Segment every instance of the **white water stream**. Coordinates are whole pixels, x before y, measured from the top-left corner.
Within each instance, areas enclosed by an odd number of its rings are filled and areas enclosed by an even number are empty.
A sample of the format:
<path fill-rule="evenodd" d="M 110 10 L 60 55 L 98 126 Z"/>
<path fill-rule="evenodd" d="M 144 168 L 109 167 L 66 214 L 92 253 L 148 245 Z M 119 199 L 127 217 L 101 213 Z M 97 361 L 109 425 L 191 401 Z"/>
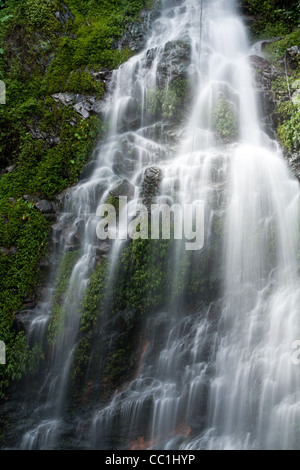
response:
<path fill-rule="evenodd" d="M 64 305 L 72 314 L 67 317 L 61 339 L 53 351 L 47 403 L 43 406 L 44 419 L 23 437 L 22 448 L 53 448 L 65 401 L 80 319 L 76 313 L 94 263 L 97 204 L 107 199 L 109 189 L 118 181 L 121 172 L 135 187 L 135 199 L 139 194 L 145 168 L 155 165 L 162 170 L 161 199 L 186 203 L 200 200 L 205 202 L 205 243 L 209 243 L 213 215 L 218 212 L 225 217 L 224 239 L 218 263 L 224 274 L 221 297 L 201 312 L 179 318 L 171 311 L 159 312 L 154 320 L 155 328 L 168 324 L 165 343 L 153 359 L 154 340 L 145 354 L 138 376 L 104 408 L 95 411 L 91 424 L 90 447 L 95 448 L 113 448 L 114 430 L 128 439 L 128 446 L 134 448 L 134 436 L 139 437 L 145 447 L 172 449 L 299 449 L 300 419 L 300 367 L 292 362 L 292 345 L 299 337 L 300 286 L 298 272 L 299 212 L 299 184 L 292 176 L 277 144 L 264 133 L 260 125 L 253 77 L 248 61 L 250 49 L 245 28 L 236 11 L 234 0 L 162 0 L 162 15 L 155 21 L 145 49 L 114 72 L 111 92 L 104 108 L 111 127 L 107 140 L 102 144 L 93 173 L 73 190 L 65 212 L 75 214 L 75 223 L 84 219 L 85 229 L 82 256 L 75 267 Z M 180 67 L 185 69 L 185 77 L 192 86 L 193 104 L 183 124 L 170 130 L 164 121 L 149 121 L 149 94 L 164 82 L 164 86 L 170 86 Z M 237 115 L 238 128 L 236 138 L 223 142 L 214 131 L 214 111 L 221 101 L 226 100 Z M 122 242 L 113 246 L 111 270 L 122 249 Z M 186 62 L 179 63 L 178 51 L 181 46 L 186 52 Z M 174 259 L 175 280 L 179 260 Z M 167 55 L 167 67 L 161 67 Z"/>

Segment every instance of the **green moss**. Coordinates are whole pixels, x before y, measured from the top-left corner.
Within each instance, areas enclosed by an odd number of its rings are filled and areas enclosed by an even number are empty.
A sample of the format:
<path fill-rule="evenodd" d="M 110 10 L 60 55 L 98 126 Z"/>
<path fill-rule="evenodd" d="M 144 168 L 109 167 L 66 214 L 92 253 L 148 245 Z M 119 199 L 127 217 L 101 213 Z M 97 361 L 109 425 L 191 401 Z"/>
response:
<path fill-rule="evenodd" d="M 232 140 L 237 137 L 238 131 L 238 119 L 237 112 L 235 108 L 231 103 L 226 100 L 222 98 L 218 102 L 213 111 L 212 120 L 212 125 L 215 132 L 223 139 L 227 139 Z"/>
<path fill-rule="evenodd" d="M 283 38 L 270 44 L 266 45 L 265 51 L 267 55 L 268 60 L 269 60 L 276 65 L 278 64 L 278 60 L 284 58 L 285 53 L 288 48 L 297 45 L 300 49 L 300 29 L 296 29 L 293 33 L 287 35 Z"/>
<path fill-rule="evenodd" d="M 298 151 L 300 147 L 300 114 L 299 110 L 292 109 L 292 114 L 290 118 L 279 125 L 277 131 L 279 139 L 283 146 L 290 151 Z"/>
<path fill-rule="evenodd" d="M 103 308 L 104 304 L 104 289 L 106 285 L 107 272 L 108 264 L 106 260 L 101 260 L 96 267 L 95 271 L 91 277 L 89 283 L 86 293 L 82 303 L 82 311 L 83 311 L 81 323 L 81 332 L 89 331 L 95 327 L 99 315 L 101 316 L 104 312 Z"/>
<path fill-rule="evenodd" d="M 298 80 L 300 77 L 298 68 L 288 79 L 284 78 L 277 79 L 273 84 L 272 89 L 278 103 L 275 112 L 278 124 L 277 131 L 278 138 L 285 149 L 290 152 L 297 152 L 300 148 L 300 107 L 298 103 L 289 99 L 289 94 L 292 95 L 295 91 L 294 87 L 297 86 Z"/>
<path fill-rule="evenodd" d="M 78 260 L 79 256 L 79 252 L 77 249 L 76 251 L 65 253 L 60 263 L 57 276 L 55 289 L 55 293 L 53 301 L 53 308 L 48 327 L 48 342 L 51 344 L 55 343 L 63 328 L 65 311 L 64 308 L 64 298 L 67 290 L 69 286 L 71 275 L 75 265 Z"/>
<path fill-rule="evenodd" d="M 0 396 L 3 396 L 4 390 L 11 380 L 19 379 L 23 372 L 27 371 L 30 364 L 30 358 L 32 353 L 27 346 L 24 333 L 17 333 L 13 328 L 14 316 L 22 307 L 25 296 L 31 295 L 42 278 L 38 265 L 39 261 L 47 253 L 48 230 L 49 224 L 42 215 L 29 204 L 20 199 L 9 202 L 3 195 L 0 199 L 0 246 L 6 248 L 13 248 L 12 252 L 4 252 L 0 254 L 0 339 L 5 342 L 7 350 L 7 365 L 0 366 Z"/>
<path fill-rule="evenodd" d="M 112 205 L 115 208 L 117 216 L 119 213 L 119 198 L 112 195 L 109 195 L 108 200 L 107 198 L 106 204 Z"/>
<path fill-rule="evenodd" d="M 115 351 L 107 358 L 104 370 L 105 394 L 109 396 L 118 386 L 124 382 L 124 377 L 128 377 L 128 373 L 130 368 L 131 357 L 133 353 L 133 349 L 132 345 L 127 343 L 124 340 Z"/>
<path fill-rule="evenodd" d="M 61 6 L 59 1 L 41 0 L 24 0 L 21 5 L 21 9 L 22 16 L 28 27 L 35 31 L 36 29 L 40 29 L 42 31 L 49 31 L 57 29 L 59 25 L 57 23 L 54 16 L 54 12 L 58 10 Z"/>
<path fill-rule="evenodd" d="M 161 116 L 166 119 L 178 119 L 178 116 L 181 116 L 185 106 L 190 98 L 190 85 L 187 79 L 178 78 L 170 83 L 170 85 L 162 89 L 156 88 L 148 92 L 146 99 L 147 109 L 150 115 L 157 116 Z"/>
<path fill-rule="evenodd" d="M 274 37 L 284 35 L 290 33 L 295 28 L 300 26 L 299 22 L 300 12 L 300 4 L 299 0 L 292 2 L 289 0 L 240 0 L 239 3 L 243 8 L 247 14 L 253 15 L 255 20 L 251 25 L 251 32 L 254 38 L 258 39 Z"/>
<path fill-rule="evenodd" d="M 78 347 L 76 351 L 72 375 L 74 381 L 78 382 L 82 377 L 84 369 L 90 358 L 91 347 L 97 324 L 105 313 L 104 307 L 107 293 L 105 289 L 107 286 L 107 272 L 108 264 L 106 260 L 100 260 L 96 266 L 95 270 L 90 279 L 81 307 L 82 312 L 81 317 L 81 329 L 80 327 L 81 337 Z"/>

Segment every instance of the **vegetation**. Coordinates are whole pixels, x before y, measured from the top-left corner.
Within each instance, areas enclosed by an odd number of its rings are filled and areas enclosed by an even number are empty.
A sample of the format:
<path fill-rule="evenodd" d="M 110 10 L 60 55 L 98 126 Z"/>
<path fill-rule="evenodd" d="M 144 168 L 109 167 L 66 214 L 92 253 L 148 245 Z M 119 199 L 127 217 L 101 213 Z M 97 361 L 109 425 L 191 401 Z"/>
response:
<path fill-rule="evenodd" d="M 137 239 L 130 242 L 123 252 L 117 263 L 113 275 L 113 282 L 110 283 L 111 275 L 107 261 L 103 259 L 99 261 L 89 283 L 82 305 L 81 328 L 81 338 L 77 352 L 73 372 L 73 379 L 77 382 L 83 381 L 85 371 L 95 352 L 103 342 L 103 336 L 107 323 L 117 321 L 119 325 L 117 331 L 122 333 L 106 359 L 104 374 L 106 378 L 106 391 L 120 385 L 119 379 L 124 379 L 125 369 L 131 365 L 131 356 L 136 350 L 136 341 L 132 341 L 133 333 L 143 318 L 159 309 L 171 306 L 175 312 L 185 299 L 185 307 L 192 304 L 196 301 L 209 302 L 216 294 L 220 285 L 220 274 L 214 271 L 214 267 L 219 256 L 224 227 L 224 221 L 222 217 L 215 215 L 212 222 L 212 232 L 204 250 L 197 252 L 186 251 L 179 240 L 147 240 Z M 179 261 L 170 253 L 180 252 Z M 98 352 L 98 357 L 105 357 L 104 353 Z M 99 358 L 97 364 L 93 369 L 98 370 Z M 113 340 L 110 337 L 110 347 Z"/>
<path fill-rule="evenodd" d="M 223 98 L 221 98 L 216 105 L 213 111 L 212 120 L 213 129 L 222 139 L 226 140 L 230 140 L 234 139 L 237 135 L 238 131 L 238 117 L 237 112 L 234 106 L 228 101 Z"/>
<path fill-rule="evenodd" d="M 273 83 L 273 92 L 279 101 L 276 109 L 276 113 L 278 117 L 278 126 L 277 131 L 278 137 L 284 148 L 289 152 L 296 152 L 300 150 L 300 102 L 293 98 L 294 94 L 298 96 L 299 90 L 298 86 L 300 82 L 294 78 L 300 78 L 300 73 L 296 71 L 291 78 L 287 80 L 283 79 L 279 79 Z"/>
<path fill-rule="evenodd" d="M 278 137 L 284 149 L 291 153 L 300 151 L 300 101 L 299 103 L 300 65 L 299 58 L 297 54 L 290 64 L 286 56 L 287 49 L 296 46 L 300 47 L 300 28 L 285 37 L 266 46 L 266 54 L 271 63 L 278 66 L 281 63 L 283 69 L 286 69 L 287 75 L 274 81 L 272 89 L 277 102 L 277 106 L 275 112 L 277 124 L 278 122 L 277 131 Z"/>
<path fill-rule="evenodd" d="M 286 50 L 291 47 L 296 46 L 300 47 L 300 28 L 291 33 L 285 36 L 279 40 L 272 43 L 266 46 L 266 51 L 268 58 L 274 65 L 278 64 L 278 61 L 283 59 L 285 54 Z"/>
<path fill-rule="evenodd" d="M 94 114 L 84 120 L 72 107 L 56 102 L 52 95 L 59 92 L 89 95 L 101 100 L 106 86 L 94 73 L 102 69 L 114 69 L 133 54 L 127 47 L 120 49 L 115 46 L 131 21 L 138 20 L 141 8 L 152 6 L 149 0 L 64 0 L 67 11 L 60 0 L 0 0 L 0 79 L 6 83 L 6 105 L 0 105 L 0 337 L 7 345 L 7 366 L 0 366 L 0 398 L 12 381 L 20 379 L 25 372 L 33 368 L 40 353 L 38 346 L 28 347 L 24 333 L 15 328 L 15 314 L 23 308 L 25 298 L 31 297 L 44 282 L 39 263 L 47 254 L 50 223 L 35 207 L 25 195 L 51 199 L 66 188 L 76 183 L 84 165 L 90 157 L 96 141 L 105 135 L 106 126 Z M 218 255 L 223 227 L 222 220 L 216 219 L 213 223 L 211 245 L 197 254 L 185 253 L 174 275 L 174 266 L 170 265 L 170 251 L 176 249 L 174 241 L 160 241 L 136 240 L 128 245 L 116 267 L 114 287 L 109 284 L 107 262 L 102 259 L 96 266 L 82 304 L 81 338 L 74 367 L 74 378 L 82 377 L 83 366 L 88 363 L 93 338 L 103 323 L 110 320 L 108 312 L 112 312 L 115 319 L 119 315 L 125 336 L 114 348 L 105 366 L 106 373 L 114 383 L 118 381 L 124 366 L 124 357 L 132 353 L 132 345 L 127 341 L 133 328 L 148 313 L 169 303 L 176 303 L 184 294 L 187 299 L 198 297 L 209 300 L 218 287 L 220 273 L 213 272 L 214 261 Z M 278 0 L 239 0 L 245 11 L 255 17 L 251 30 L 254 38 L 281 36 L 280 40 L 268 46 L 266 50 L 274 63 L 282 60 L 287 48 L 296 45 L 300 47 L 299 21 L 300 1 Z M 172 81 L 167 87 L 154 89 L 147 97 L 148 112 L 155 118 L 158 114 L 171 121 L 182 113 L 189 98 L 190 83 L 181 77 Z M 278 135 L 284 147 L 289 151 L 299 151 L 300 131 L 299 106 L 288 98 L 288 87 L 286 79 L 274 84 L 274 93 L 278 93 Z M 63 299 L 78 252 L 66 253 L 59 268 L 53 312 L 48 331 L 48 340 L 51 345 L 57 338 L 63 317 Z M 228 101 L 220 99 L 212 115 L 213 128 L 222 139 L 231 140 L 238 133 L 236 109 Z M 295 67 L 288 85 L 293 91 L 293 83 L 300 78 L 299 68 Z M 108 202 L 117 205 L 117 199 L 110 195 Z"/>
<path fill-rule="evenodd" d="M 256 38 L 267 38 L 285 35 L 293 31 L 295 28 L 300 27 L 300 0 L 293 1 L 287 0 L 240 0 L 239 2 L 241 6 L 247 14 L 254 15 L 255 19 L 251 27 L 252 34 Z"/>
<path fill-rule="evenodd" d="M 50 224 L 23 195 L 27 195 L 50 199 L 67 187 L 76 183 L 83 167 L 90 157 L 96 140 L 103 136 L 106 126 L 94 114 L 84 120 L 71 106 L 64 106 L 53 99 L 52 94 L 62 92 L 93 95 L 98 100 L 105 91 L 103 83 L 95 78 L 94 72 L 103 69 L 115 68 L 132 54 L 128 48 L 119 49 L 113 45 L 124 33 L 129 23 L 138 19 L 142 8 L 151 6 L 149 0 L 91 0 L 84 2 L 80 0 L 64 0 L 67 10 L 60 0 L 0 0 L 0 79 L 6 84 L 6 105 L 0 105 L 0 306 L 0 339 L 7 344 L 7 366 L 0 366 L 0 397 L 11 381 L 19 379 L 32 362 L 32 355 L 35 349 L 29 349 L 23 332 L 18 332 L 14 327 L 14 315 L 22 309 L 25 298 L 33 294 L 42 278 L 39 268 L 40 260 L 46 255 Z M 60 298 L 55 301 L 56 314 L 50 325 L 49 340 L 54 341 L 56 328 L 54 318 L 59 318 Z M 58 284 L 63 286 L 63 279 L 58 279 Z M 4 169 L 10 165 L 9 171 Z"/>
<path fill-rule="evenodd" d="M 177 119 L 181 115 L 185 105 L 188 101 L 190 96 L 189 92 L 190 90 L 190 85 L 188 80 L 180 77 L 171 82 L 169 85 L 162 89 L 156 88 L 150 91 L 147 96 L 147 108 L 150 115 L 155 116 L 161 116 L 166 119 Z"/>

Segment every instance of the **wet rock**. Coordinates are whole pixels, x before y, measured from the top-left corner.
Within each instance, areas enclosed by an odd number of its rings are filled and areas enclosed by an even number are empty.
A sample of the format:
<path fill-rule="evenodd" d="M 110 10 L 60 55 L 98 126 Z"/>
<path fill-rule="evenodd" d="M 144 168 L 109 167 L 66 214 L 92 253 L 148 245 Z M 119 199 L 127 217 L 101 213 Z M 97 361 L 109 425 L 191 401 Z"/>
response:
<path fill-rule="evenodd" d="M 85 221 L 81 219 L 75 223 L 76 230 L 76 234 L 79 239 L 82 239 L 84 235 L 85 231 Z"/>
<path fill-rule="evenodd" d="M 33 138 L 37 140 L 42 139 L 47 142 L 50 146 L 58 144 L 60 140 L 59 136 L 41 131 L 38 126 L 37 124 L 30 124 L 29 126 L 28 124 L 28 129 L 31 134 Z"/>
<path fill-rule="evenodd" d="M 130 26 L 124 36 L 122 42 L 123 46 L 127 46 L 133 51 L 137 52 L 143 49 L 146 43 L 146 38 L 143 24 L 133 23 L 135 24 L 130 25 Z"/>
<path fill-rule="evenodd" d="M 111 250 L 111 243 L 107 242 L 102 242 L 98 247 L 97 245 L 96 252 L 96 256 L 102 258 L 100 257 L 104 257 L 104 258 L 108 256 Z"/>
<path fill-rule="evenodd" d="M 100 181 L 96 183 L 94 187 L 94 200 L 97 205 L 99 202 L 104 192 L 107 188 L 107 182 L 105 181 Z"/>
<path fill-rule="evenodd" d="M 285 54 L 287 65 L 293 70 L 294 70 L 298 67 L 298 63 L 300 59 L 300 50 L 298 46 L 296 45 L 287 49 Z"/>
<path fill-rule="evenodd" d="M 159 14 L 158 10 L 154 6 L 154 9 L 150 12 L 145 10 L 141 12 L 140 20 L 130 24 L 127 30 L 121 39 L 114 41 L 113 47 L 117 49 L 118 48 L 128 47 L 130 49 L 135 52 L 139 52 L 145 47 L 147 40 L 147 32 L 150 26 L 153 22 L 155 18 L 157 18 Z"/>
<path fill-rule="evenodd" d="M 67 188 L 60 193 L 54 196 L 54 201 L 55 199 L 57 211 L 61 210 L 61 209 L 66 201 L 67 202 L 70 199 L 71 195 L 71 188 Z"/>
<path fill-rule="evenodd" d="M 277 128 L 277 117 L 274 112 L 276 108 L 277 101 L 272 91 L 273 82 L 284 75 L 284 72 L 279 68 L 272 65 L 265 59 L 259 56 L 252 55 L 254 56 L 250 56 L 250 63 L 253 69 L 257 88 L 257 93 L 259 94 L 260 110 L 261 117 L 266 131 L 273 136 L 275 131 Z"/>
<path fill-rule="evenodd" d="M 149 68 L 151 67 L 153 62 L 156 57 L 157 51 L 156 47 L 155 49 L 149 49 L 146 54 L 146 60 L 145 65 L 148 69 Z"/>
<path fill-rule="evenodd" d="M 87 98 L 83 98 L 78 101 L 73 107 L 75 111 L 79 114 L 85 119 L 89 117 L 94 105 L 96 101 L 94 97 L 89 97 Z"/>
<path fill-rule="evenodd" d="M 39 262 L 39 267 L 42 271 L 46 271 L 50 266 L 50 263 L 48 259 L 44 258 Z"/>
<path fill-rule="evenodd" d="M 151 204 L 153 202 L 153 198 L 158 195 L 160 185 L 162 178 L 162 172 L 160 168 L 156 166 L 153 166 L 146 169 L 143 176 L 141 196 L 143 197 L 143 203 L 147 205 Z"/>
<path fill-rule="evenodd" d="M 114 154 L 113 159 L 113 163 L 114 161 L 112 168 L 115 173 L 120 177 L 125 175 L 128 176 L 134 171 L 134 162 L 129 158 L 125 157 L 124 153 L 121 151 L 116 151 Z"/>
<path fill-rule="evenodd" d="M 54 12 L 54 16 L 59 20 L 62 25 L 64 25 L 69 21 L 70 21 L 74 22 L 75 18 L 68 7 L 62 2 L 61 1 L 62 11 L 60 11 Z"/>
<path fill-rule="evenodd" d="M 35 313 L 31 310 L 24 310 L 17 313 L 14 317 L 14 325 L 18 331 L 27 330 L 28 330 L 30 326 L 35 315 Z"/>
<path fill-rule="evenodd" d="M 78 249 L 80 246 L 80 239 L 78 233 L 73 230 L 74 231 L 70 232 L 67 230 L 66 230 L 63 236 L 64 239 L 66 243 L 66 251 L 72 251 Z"/>
<path fill-rule="evenodd" d="M 45 219 L 50 220 L 48 221 L 53 221 L 53 222 L 55 221 L 57 216 L 56 215 L 55 213 L 47 213 L 45 214 L 44 215 Z"/>
<path fill-rule="evenodd" d="M 82 171 L 80 176 L 80 180 L 88 179 L 91 175 L 96 166 L 96 160 L 91 160 L 93 161 L 88 162 L 84 167 Z"/>
<path fill-rule="evenodd" d="M 120 133 L 125 132 L 132 130 L 136 130 L 140 127 L 141 123 L 140 101 L 133 99 L 135 98 L 130 98 L 127 103 L 123 110 L 119 113 L 118 120 L 118 130 Z"/>
<path fill-rule="evenodd" d="M 74 94 L 64 93 L 55 93 L 57 94 L 53 94 L 52 97 L 56 102 L 59 102 L 66 106 L 72 105 L 74 102 Z"/>
<path fill-rule="evenodd" d="M 8 256 L 12 256 L 17 254 L 17 248 L 13 246 L 8 248 L 2 247 L 0 247 L 0 253 L 3 255 Z"/>
<path fill-rule="evenodd" d="M 37 304 L 37 297 L 36 292 L 34 292 L 23 299 L 23 303 L 25 307 L 26 306 L 27 309 L 32 309 L 36 308 Z"/>
<path fill-rule="evenodd" d="M 148 184 L 153 183 L 157 184 L 161 181 L 162 173 L 161 169 L 160 168 L 156 166 L 152 166 L 152 167 L 147 168 L 144 173 L 144 182 L 146 182 Z"/>
<path fill-rule="evenodd" d="M 52 203 L 46 200 L 40 200 L 39 202 L 35 203 L 34 207 L 38 210 L 43 214 L 52 213 L 54 212 L 54 209 Z"/>
<path fill-rule="evenodd" d="M 169 41 L 165 46 L 158 65 L 157 70 L 159 78 L 159 82 L 160 86 L 165 86 L 169 80 L 170 82 L 176 78 L 180 77 L 184 78 L 187 74 L 187 69 L 191 62 L 191 47 L 190 43 L 186 40 L 177 40 L 175 41 Z"/>
<path fill-rule="evenodd" d="M 67 107 L 72 106 L 75 111 L 84 119 L 86 119 L 92 114 L 97 114 L 101 108 L 102 104 L 101 100 L 97 100 L 96 96 L 87 96 L 78 94 L 64 93 L 57 93 L 52 95 L 52 97 L 55 101 L 60 103 Z"/>
<path fill-rule="evenodd" d="M 16 164 L 12 164 L 14 165 L 11 165 L 5 168 L 0 172 L 0 176 L 5 175 L 3 174 L 11 173 L 16 169 L 17 165 Z"/>
<path fill-rule="evenodd" d="M 114 197 L 126 196 L 129 200 L 133 199 L 135 192 L 135 187 L 126 179 L 124 179 L 119 181 L 110 189 L 109 193 Z"/>
<path fill-rule="evenodd" d="M 43 134 L 38 127 L 34 127 L 33 125 L 29 125 L 28 127 L 31 134 L 34 139 L 39 140 L 37 139 L 42 139 L 44 137 Z"/>
<path fill-rule="evenodd" d="M 23 199 L 29 203 L 37 203 L 39 200 L 40 199 L 36 196 L 32 195 L 25 195 L 24 194 Z"/>
<path fill-rule="evenodd" d="M 113 72 L 109 69 L 105 68 L 95 72 L 92 72 L 91 74 L 96 80 L 101 81 L 105 84 L 111 80 Z"/>

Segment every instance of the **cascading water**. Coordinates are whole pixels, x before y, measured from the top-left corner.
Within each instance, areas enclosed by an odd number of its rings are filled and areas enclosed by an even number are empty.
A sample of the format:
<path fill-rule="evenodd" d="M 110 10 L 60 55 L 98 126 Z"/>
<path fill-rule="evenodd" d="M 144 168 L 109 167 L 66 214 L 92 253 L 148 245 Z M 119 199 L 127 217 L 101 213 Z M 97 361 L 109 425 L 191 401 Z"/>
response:
<path fill-rule="evenodd" d="M 129 208 L 134 212 L 140 197 L 147 168 L 162 175 L 157 202 L 185 204 L 201 200 L 205 206 L 205 243 L 200 253 L 195 253 L 191 270 L 200 268 L 207 253 L 206 267 L 214 295 L 206 296 L 196 287 L 199 302 L 186 312 L 184 294 L 148 319 L 146 342 L 135 377 L 114 396 L 108 405 L 93 409 L 92 414 L 76 432 L 82 447 L 102 449 L 126 448 L 193 449 L 295 449 L 299 447 L 300 392 L 299 370 L 292 362 L 292 346 L 299 332 L 300 287 L 298 273 L 299 185 L 290 174 L 277 145 L 260 129 L 255 91 L 248 61 L 249 50 L 245 29 L 236 12 L 234 0 L 162 0 L 161 16 L 155 20 L 145 49 L 114 72 L 110 93 L 104 109 L 110 125 L 109 136 L 101 145 L 92 175 L 77 185 L 70 194 L 59 224 L 65 228 L 60 250 L 65 251 L 78 226 L 82 229 L 80 254 L 74 268 L 62 307 L 65 313 L 60 335 L 53 348 L 50 364 L 43 386 L 43 400 L 36 413 L 36 425 L 27 430 L 22 440 L 21 448 L 55 448 L 58 444 L 80 325 L 80 304 L 93 271 L 97 246 L 96 242 L 97 206 L 108 199 L 109 192 L 122 177 L 126 177 L 134 188 Z M 173 122 L 174 102 L 172 83 L 179 77 L 189 84 L 190 99 L 183 115 Z M 176 290 L 182 274 L 181 268 L 185 245 L 179 243 L 170 260 L 172 274 L 169 287 Z M 127 242 L 115 241 L 111 247 L 109 285 L 114 283 L 116 264 Z M 225 229 L 216 239 L 216 223 Z M 163 100 L 160 110 L 152 111 L 159 99 Z M 223 280 L 213 285 L 213 277 Z M 103 304 L 110 309 L 110 298 Z"/>

